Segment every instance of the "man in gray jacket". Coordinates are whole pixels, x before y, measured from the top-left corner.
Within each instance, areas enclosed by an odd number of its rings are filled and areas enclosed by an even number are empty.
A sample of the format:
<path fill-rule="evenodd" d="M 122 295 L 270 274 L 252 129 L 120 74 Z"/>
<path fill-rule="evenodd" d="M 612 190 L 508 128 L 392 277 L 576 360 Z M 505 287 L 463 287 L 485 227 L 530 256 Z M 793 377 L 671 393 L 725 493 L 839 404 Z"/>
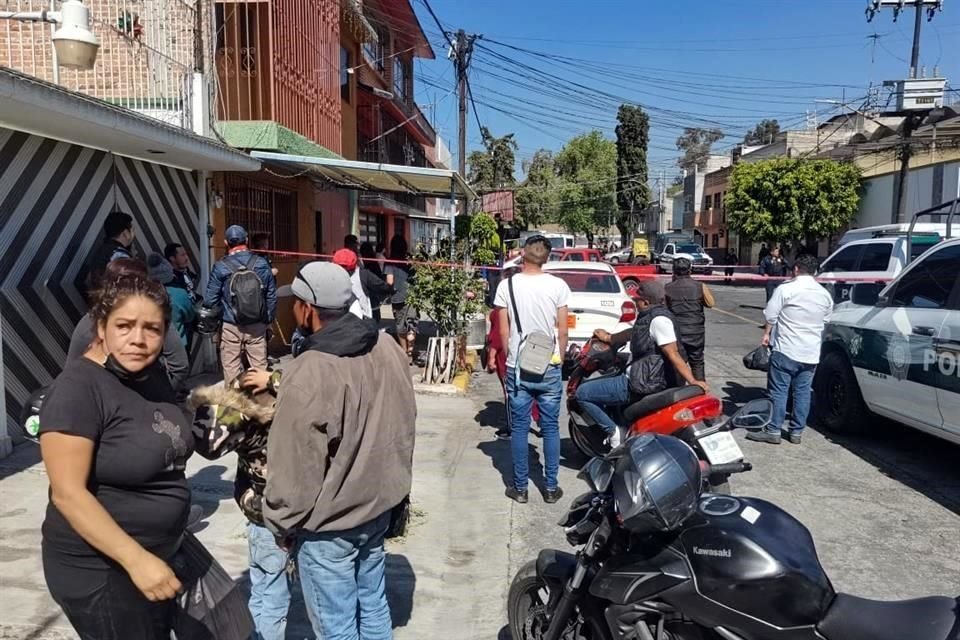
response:
<path fill-rule="evenodd" d="M 278 289 L 278 296 L 294 296 L 294 317 L 306 336 L 301 353 L 285 368 L 267 446 L 268 470 L 263 512 L 267 526 L 276 534 L 282 545 L 295 550 L 304 597 L 316 635 L 327 640 L 386 640 L 392 638 L 390 611 L 386 600 L 384 540 L 393 510 L 410 493 L 417 407 L 406 356 L 390 337 L 348 311 L 354 299 L 350 276 L 333 263 L 311 262 L 300 268 L 291 285 Z"/>

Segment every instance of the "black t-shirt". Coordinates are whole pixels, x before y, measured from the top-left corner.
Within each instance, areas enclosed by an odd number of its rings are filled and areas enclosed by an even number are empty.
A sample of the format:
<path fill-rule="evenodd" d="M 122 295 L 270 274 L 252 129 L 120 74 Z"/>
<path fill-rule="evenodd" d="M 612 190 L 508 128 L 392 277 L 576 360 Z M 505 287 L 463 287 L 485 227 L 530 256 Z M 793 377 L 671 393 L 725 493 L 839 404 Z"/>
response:
<path fill-rule="evenodd" d="M 122 529 L 147 549 L 165 559 L 172 554 L 185 528 L 190 502 L 190 492 L 184 472 L 186 460 L 194 449 L 190 423 L 175 402 L 175 395 L 160 367 L 154 366 L 144 381 L 125 380 L 82 356 L 68 363 L 44 401 L 40 414 L 41 432 L 60 432 L 85 437 L 95 442 L 94 459 L 88 488 Z M 111 562 L 81 538 L 51 502 L 48 506 L 42 532 L 45 549 L 58 555 L 64 563 L 80 567 L 102 567 Z"/>

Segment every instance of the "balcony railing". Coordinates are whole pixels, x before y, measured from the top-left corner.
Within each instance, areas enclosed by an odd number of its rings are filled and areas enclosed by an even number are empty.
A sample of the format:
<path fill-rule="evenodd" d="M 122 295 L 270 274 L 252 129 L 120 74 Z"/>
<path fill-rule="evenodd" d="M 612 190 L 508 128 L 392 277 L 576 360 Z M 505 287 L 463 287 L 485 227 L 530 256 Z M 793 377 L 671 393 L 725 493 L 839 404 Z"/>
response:
<path fill-rule="evenodd" d="M 57 81 L 65 88 L 98 98 L 179 127 L 191 128 L 192 76 L 194 65 L 194 29 L 197 3 L 180 0 L 84 0 L 90 11 L 93 29 L 100 41 L 100 48 L 94 68 L 88 71 L 61 69 L 55 73 L 51 25 L 8 20 L 0 21 L 0 64 L 46 81 Z M 31 12 L 52 8 L 49 0 L 6 0 L 5 10 Z"/>

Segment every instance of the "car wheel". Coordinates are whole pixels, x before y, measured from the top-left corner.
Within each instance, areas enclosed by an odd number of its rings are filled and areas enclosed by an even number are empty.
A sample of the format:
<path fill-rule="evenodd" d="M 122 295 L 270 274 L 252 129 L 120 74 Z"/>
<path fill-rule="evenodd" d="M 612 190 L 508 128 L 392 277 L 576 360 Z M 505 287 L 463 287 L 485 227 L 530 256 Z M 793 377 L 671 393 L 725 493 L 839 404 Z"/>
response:
<path fill-rule="evenodd" d="M 620 260 L 619 257 L 613 256 L 615 257 L 611 257 L 609 261 L 612 264 L 619 264 Z"/>
<path fill-rule="evenodd" d="M 868 420 L 870 413 L 863 399 L 854 371 L 842 353 L 834 352 L 826 355 L 818 368 L 814 382 L 815 406 L 818 422 L 828 430 L 839 434 L 861 435 L 869 431 Z"/>

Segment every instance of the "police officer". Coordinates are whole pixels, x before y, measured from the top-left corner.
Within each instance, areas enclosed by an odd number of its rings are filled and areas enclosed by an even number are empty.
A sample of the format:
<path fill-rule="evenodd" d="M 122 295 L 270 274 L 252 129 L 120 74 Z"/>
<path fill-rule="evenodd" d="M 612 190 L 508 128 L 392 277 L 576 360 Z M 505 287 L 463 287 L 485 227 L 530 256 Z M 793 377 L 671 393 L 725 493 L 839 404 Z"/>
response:
<path fill-rule="evenodd" d="M 691 261 L 686 258 L 679 258 L 674 261 L 674 280 L 665 286 L 665 290 L 667 307 L 673 315 L 680 334 L 679 338 L 685 350 L 690 367 L 696 380 L 705 381 L 704 349 L 705 345 L 705 324 L 704 307 L 713 307 L 715 303 L 712 293 L 704 283 L 692 279 L 690 275 L 692 266 Z"/>

